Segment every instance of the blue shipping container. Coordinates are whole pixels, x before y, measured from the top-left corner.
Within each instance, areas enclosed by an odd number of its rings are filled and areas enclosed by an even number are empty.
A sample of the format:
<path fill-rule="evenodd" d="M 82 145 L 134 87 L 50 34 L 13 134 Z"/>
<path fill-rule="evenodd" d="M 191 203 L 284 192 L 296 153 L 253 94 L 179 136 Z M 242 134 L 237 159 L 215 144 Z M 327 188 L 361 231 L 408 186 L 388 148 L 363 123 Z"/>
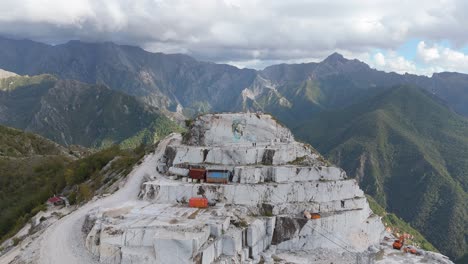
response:
<path fill-rule="evenodd" d="M 227 183 L 230 176 L 230 172 L 228 171 L 208 171 L 206 177 L 206 181 L 209 183 Z"/>
<path fill-rule="evenodd" d="M 211 171 L 213 172 L 208 171 L 207 176 L 213 178 L 229 178 L 229 172 Z"/>

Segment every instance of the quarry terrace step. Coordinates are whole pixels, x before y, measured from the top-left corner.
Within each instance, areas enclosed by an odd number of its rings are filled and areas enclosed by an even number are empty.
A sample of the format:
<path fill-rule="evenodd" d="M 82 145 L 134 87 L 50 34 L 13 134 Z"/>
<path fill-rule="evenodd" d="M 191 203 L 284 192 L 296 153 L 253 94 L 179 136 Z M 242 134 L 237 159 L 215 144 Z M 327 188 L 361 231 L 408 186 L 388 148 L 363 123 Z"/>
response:
<path fill-rule="evenodd" d="M 158 180 L 144 183 L 141 195 L 144 199 L 154 202 L 163 203 L 175 203 L 202 194 L 206 196 L 210 202 L 220 202 L 228 204 L 247 205 L 256 205 L 264 203 L 279 204 L 279 203 L 316 202 L 322 203 L 364 197 L 364 193 L 359 188 L 354 180 L 326 181 L 296 182 L 252 184 L 209 184 L 187 183 L 179 181 L 165 180 Z"/>
<path fill-rule="evenodd" d="M 283 144 L 265 147 L 254 147 L 251 145 L 241 145 L 234 148 L 191 146 L 186 145 L 174 146 L 167 146 L 165 156 L 168 160 L 167 164 L 171 166 L 179 164 L 207 164 L 230 165 L 283 165 L 294 162 L 306 156 L 313 158 L 319 158 L 317 154 L 313 153 L 311 149 L 300 143 L 295 142 L 293 143 Z"/>
<path fill-rule="evenodd" d="M 288 165 L 290 166 L 263 166 L 259 167 L 253 166 L 239 166 L 235 167 L 232 181 L 235 182 L 251 184 L 266 182 L 275 182 L 279 183 L 286 182 L 296 182 L 319 181 L 335 181 L 344 180 L 346 176 L 345 172 L 339 168 L 335 167 L 317 166 L 297 167 L 299 166 Z"/>
<path fill-rule="evenodd" d="M 242 261 L 257 257 L 272 244 L 282 250 L 308 250 L 316 248 L 336 248 L 335 241 L 353 241 L 354 249 L 365 250 L 367 245 L 379 238 L 378 232 L 371 232 L 379 229 L 379 217 L 369 217 L 369 211 L 365 210 L 357 211 L 346 211 L 314 220 L 308 220 L 288 215 L 278 215 L 274 217 L 261 217 L 251 218 L 241 227 L 231 224 L 228 217 L 213 216 L 213 214 L 224 214 L 222 207 L 199 210 L 189 209 L 178 206 L 156 204 L 148 206 L 137 207 L 126 213 L 120 214 L 104 212 L 99 224 L 95 225 L 87 238 L 87 244 L 91 251 L 98 252 L 100 259 L 106 261 L 110 258 L 117 257 L 114 261 L 129 263 L 141 263 L 153 251 L 157 263 L 194 263 L 189 260 L 201 258 L 201 263 L 211 263 L 217 259 L 240 255 Z M 139 211 L 146 212 L 143 218 L 134 213 Z M 370 236 L 358 235 L 369 232 Z M 120 254 L 113 254 L 120 249 Z M 330 241 L 331 237 L 335 243 Z M 174 256 L 178 258 L 175 262 Z"/>
<path fill-rule="evenodd" d="M 232 171 L 232 177 L 231 182 L 236 183 L 247 183 L 254 184 L 268 182 L 275 182 L 279 183 L 284 182 L 295 182 L 318 181 L 337 181 L 346 179 L 346 175 L 344 171 L 337 167 L 322 166 L 318 165 L 314 166 L 297 166 L 293 165 L 275 166 L 254 165 L 248 166 L 232 166 L 224 165 L 198 164 L 195 166 L 201 166 L 207 170 L 217 170 Z M 170 175 L 195 178 L 190 173 L 191 170 L 194 174 L 203 172 L 205 170 L 193 169 L 186 169 L 194 166 L 194 164 L 184 164 L 183 166 L 177 167 L 169 167 L 167 174 Z M 197 179 L 204 178 L 201 174 Z"/>

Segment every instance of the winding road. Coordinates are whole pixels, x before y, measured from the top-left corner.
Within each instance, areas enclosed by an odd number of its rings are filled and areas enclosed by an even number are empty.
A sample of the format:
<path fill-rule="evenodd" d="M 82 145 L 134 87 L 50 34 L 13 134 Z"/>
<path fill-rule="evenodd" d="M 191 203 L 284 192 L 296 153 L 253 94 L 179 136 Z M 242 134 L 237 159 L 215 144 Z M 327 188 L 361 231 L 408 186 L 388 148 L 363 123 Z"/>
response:
<path fill-rule="evenodd" d="M 173 141 L 182 139 L 179 134 L 172 134 L 160 142 L 154 153 L 147 155 L 141 164 L 135 167 L 132 172 L 128 175 L 126 183 L 121 189 L 110 196 L 89 202 L 72 213 L 62 218 L 46 230 L 42 236 L 40 249 L 40 255 L 38 261 L 39 264 L 49 264 L 64 263 L 69 264 L 98 263 L 97 259 L 85 248 L 81 228 L 88 212 L 93 209 L 99 207 L 108 207 L 119 206 L 126 202 L 136 200 L 145 175 L 153 175 L 157 174 L 156 167 L 157 161 L 164 152 L 167 145 Z"/>

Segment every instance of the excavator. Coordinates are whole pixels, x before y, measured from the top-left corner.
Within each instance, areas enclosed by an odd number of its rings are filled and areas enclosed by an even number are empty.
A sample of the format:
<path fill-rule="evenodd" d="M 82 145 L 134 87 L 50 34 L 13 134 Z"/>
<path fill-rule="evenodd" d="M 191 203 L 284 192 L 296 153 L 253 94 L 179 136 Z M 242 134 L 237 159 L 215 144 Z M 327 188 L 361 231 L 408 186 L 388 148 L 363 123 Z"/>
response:
<path fill-rule="evenodd" d="M 402 235 L 398 238 L 400 239 L 395 240 L 393 244 L 393 248 L 399 250 L 403 247 L 405 240 L 404 236 Z"/>
<path fill-rule="evenodd" d="M 406 253 L 412 253 L 410 254 L 420 255 L 420 251 L 419 253 L 417 249 L 413 247 L 408 246 L 406 247 L 402 250 Z"/>
<path fill-rule="evenodd" d="M 399 250 L 404 246 L 405 240 L 405 239 L 404 235 L 403 235 L 398 238 L 400 239 L 395 240 L 393 244 L 393 248 L 397 250 Z M 417 255 L 421 255 L 421 253 L 415 248 L 411 246 L 407 246 L 403 248 L 403 252 L 408 253 L 409 253 Z"/>

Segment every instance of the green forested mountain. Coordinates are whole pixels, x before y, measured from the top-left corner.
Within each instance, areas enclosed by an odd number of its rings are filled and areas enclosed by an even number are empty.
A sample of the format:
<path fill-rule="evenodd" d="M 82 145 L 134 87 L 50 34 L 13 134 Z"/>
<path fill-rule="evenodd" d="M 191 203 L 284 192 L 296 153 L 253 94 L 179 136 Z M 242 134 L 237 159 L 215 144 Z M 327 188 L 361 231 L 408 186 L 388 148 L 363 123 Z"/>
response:
<path fill-rule="evenodd" d="M 25 133 L 19 130 L 2 126 L 0 124 L 0 157 L 21 157 L 37 155 L 37 156 L 44 155 L 67 155 L 69 151 L 56 143 L 36 135 L 29 133 Z"/>
<path fill-rule="evenodd" d="M 346 170 L 350 176 L 357 178 L 365 192 L 371 195 L 389 211 L 395 213 L 407 221 L 418 230 L 441 251 L 456 259 L 467 253 L 468 194 L 468 120 L 454 113 L 434 96 L 420 89 L 407 86 L 400 86 L 386 90 L 374 97 L 339 111 L 325 112 L 312 116 L 310 120 L 297 126 L 294 131 L 303 139 L 308 141 L 331 160 Z"/>
<path fill-rule="evenodd" d="M 36 76 L 18 76 L 0 79 L 0 123 L 39 134 L 63 145 L 77 144 L 89 147 L 102 147 L 121 142 L 128 147 L 134 147 L 142 142 L 151 143 L 178 128 L 176 124 L 171 121 L 156 108 L 148 106 L 133 97 L 107 88 L 101 85 L 91 85 L 69 80 L 60 80 L 53 76 L 47 74 Z"/>
<path fill-rule="evenodd" d="M 46 139 L 39 136 L 3 126 L 0 126 L 0 235 L 0 239 L 7 234 L 18 230 L 27 220 L 31 211 L 37 206 L 41 204 L 50 196 L 61 191 L 65 183 L 62 175 L 57 172 L 76 157 L 74 152 Z"/>
<path fill-rule="evenodd" d="M 134 165 L 145 153 L 145 149 L 142 145 L 134 149 L 122 149 L 117 145 L 105 149 L 91 154 L 89 150 L 75 146 L 66 148 L 40 136 L 0 125 L 0 243 L 15 234 L 20 228 L 26 224 L 33 215 L 46 208 L 45 203 L 48 198 L 55 194 L 64 194 L 72 204 L 88 200 L 93 197 L 95 191 L 105 186 L 109 186 L 119 178 L 127 175 Z"/>

